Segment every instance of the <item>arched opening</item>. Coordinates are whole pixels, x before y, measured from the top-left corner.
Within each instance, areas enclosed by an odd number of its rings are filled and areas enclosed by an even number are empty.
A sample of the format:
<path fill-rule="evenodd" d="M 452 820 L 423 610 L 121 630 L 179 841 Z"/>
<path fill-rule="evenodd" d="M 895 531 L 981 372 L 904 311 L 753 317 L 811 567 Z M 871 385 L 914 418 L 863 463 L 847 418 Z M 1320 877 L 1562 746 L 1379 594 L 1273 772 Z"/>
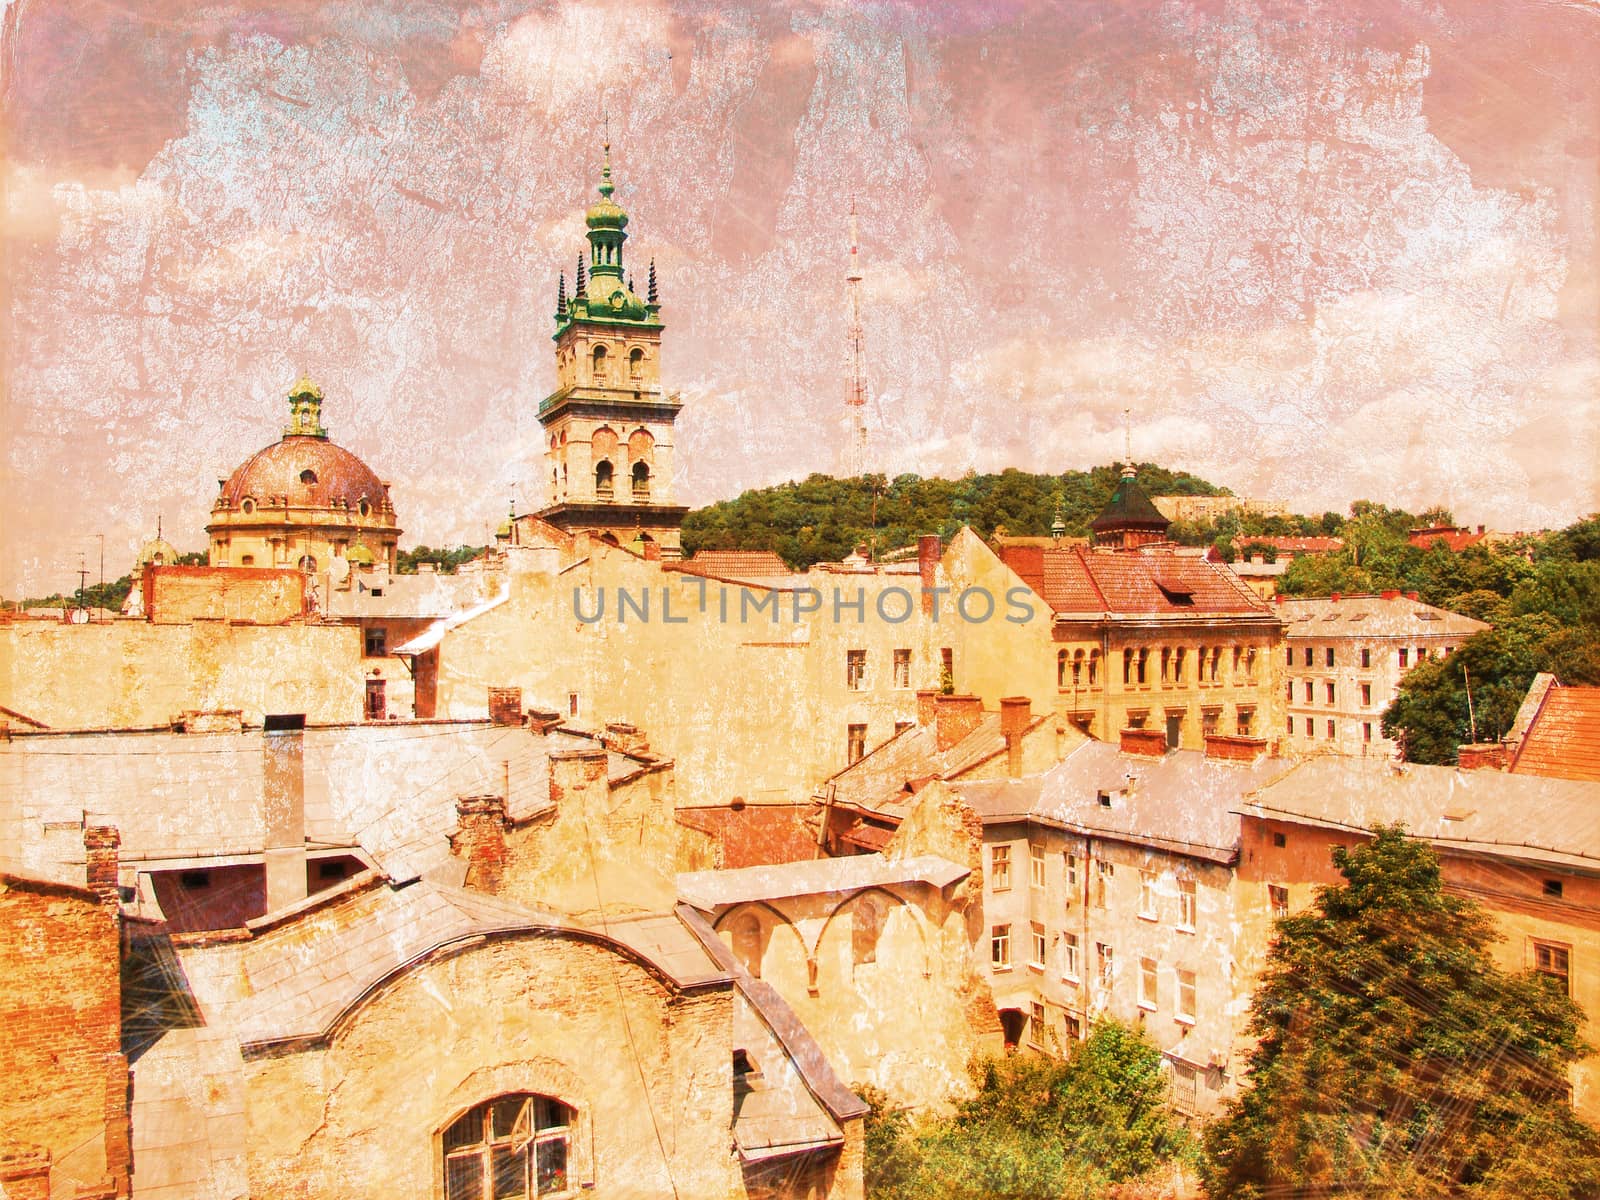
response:
<path fill-rule="evenodd" d="M 298 563 L 299 569 L 306 574 L 314 574 L 317 569 L 317 561 L 314 556 L 308 554 L 301 557 Z"/>
<path fill-rule="evenodd" d="M 299 476 L 301 483 L 309 486 L 314 485 L 318 482 L 318 478 L 314 470 L 308 468 L 302 471 Z"/>
<path fill-rule="evenodd" d="M 639 348 L 634 348 L 629 354 L 629 372 L 631 380 L 638 381 L 642 379 L 642 370 L 644 358 L 644 351 Z"/>
<path fill-rule="evenodd" d="M 256 506 L 255 501 L 251 498 L 247 497 L 242 501 L 240 506 L 242 512 L 248 515 L 254 512 Z"/>
<path fill-rule="evenodd" d="M 648 499 L 650 495 L 650 468 L 645 462 L 635 462 L 632 468 L 632 494 L 635 500 Z"/>
<path fill-rule="evenodd" d="M 358 511 L 361 517 L 365 517 L 369 516 L 371 512 L 371 504 L 364 496 L 358 503 Z"/>
<path fill-rule="evenodd" d="M 737 918 L 731 925 L 733 954 L 753 977 L 760 978 L 762 961 L 762 932 L 760 919 L 753 913 L 746 913 Z"/>
<path fill-rule="evenodd" d="M 614 468 L 612 463 L 606 460 L 601 460 L 595 467 L 595 489 L 597 497 L 604 499 L 612 499 L 614 492 Z"/>
<path fill-rule="evenodd" d="M 607 364 L 607 348 L 603 345 L 596 345 L 592 352 L 592 377 L 595 384 L 603 385 L 608 381 Z"/>
<path fill-rule="evenodd" d="M 852 909 L 852 961 L 855 966 L 876 962 L 878 943 L 882 933 L 885 915 L 882 898 L 868 894 L 860 897 Z"/>
<path fill-rule="evenodd" d="M 521 1092 L 492 1099 L 465 1112 L 445 1129 L 442 1139 L 445 1200 L 517 1200 L 564 1192 L 569 1189 L 569 1153 L 575 1110 L 552 1097 Z"/>

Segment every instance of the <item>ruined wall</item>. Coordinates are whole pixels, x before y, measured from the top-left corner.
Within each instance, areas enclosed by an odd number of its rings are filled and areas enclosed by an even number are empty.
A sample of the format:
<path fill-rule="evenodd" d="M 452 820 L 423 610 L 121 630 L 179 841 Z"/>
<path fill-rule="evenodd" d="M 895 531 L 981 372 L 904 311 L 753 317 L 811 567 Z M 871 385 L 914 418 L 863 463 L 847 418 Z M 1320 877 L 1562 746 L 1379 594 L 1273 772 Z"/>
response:
<path fill-rule="evenodd" d="M 119 933 L 115 920 L 90 893 L 76 889 L 0 875 L 0 1041 L 0 1156 L 32 1146 L 50 1152 L 50 1196 L 76 1197 L 80 1188 L 125 1195 L 129 1170 L 128 1067 L 120 1048 L 121 1012 Z"/>
<path fill-rule="evenodd" d="M 550 1095 L 577 1110 L 569 1160 L 572 1179 L 604 1196 L 737 1196 L 742 1192 L 729 1135 L 732 1117 L 731 990 L 675 996 L 643 967 L 607 947 L 556 934 L 490 942 L 413 968 L 356 1011 L 328 1046 L 247 1063 L 249 1170 L 252 1194 L 322 1198 L 442 1195 L 442 1131 L 465 1110 L 502 1093 L 524 1091 Z"/>
<path fill-rule="evenodd" d="M 204 618 L 276 624 L 302 616 L 306 610 L 307 576 L 297 569 L 220 568 L 192 566 L 146 567 L 142 577 L 144 614 L 155 623 L 181 623 Z"/>

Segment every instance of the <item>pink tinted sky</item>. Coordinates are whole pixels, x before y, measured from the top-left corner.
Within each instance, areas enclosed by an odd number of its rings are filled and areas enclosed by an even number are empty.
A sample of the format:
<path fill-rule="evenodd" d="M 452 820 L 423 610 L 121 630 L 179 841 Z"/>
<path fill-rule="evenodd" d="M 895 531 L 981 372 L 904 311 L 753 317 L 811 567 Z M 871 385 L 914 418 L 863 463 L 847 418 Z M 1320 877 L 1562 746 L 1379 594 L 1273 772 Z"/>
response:
<path fill-rule="evenodd" d="M 327 425 L 390 481 L 409 544 L 480 540 L 514 494 L 520 511 L 543 501 L 537 404 L 552 386 L 555 273 L 575 262 L 608 112 L 634 271 L 655 257 L 662 283 L 668 385 L 681 390 L 679 497 L 693 504 L 840 465 L 845 362 L 842 269 L 846 197 L 860 200 L 874 463 L 885 473 L 1076 469 L 1119 457 L 1128 408 L 1135 454 L 1315 512 L 1367 497 L 1512 529 L 1564 523 L 1600 507 L 1600 307 L 1595 244 L 1600 167 L 1600 3 L 1497 0 L 971 4 L 432 3 L 410 0 L 191 5 L 170 0 L 10 0 L 5 9 L 6 398 L 0 592 L 34 594 L 75 584 L 80 552 L 119 576 L 158 518 L 181 549 L 198 549 L 218 478 L 282 429 L 285 386 L 306 371 L 325 387 Z"/>

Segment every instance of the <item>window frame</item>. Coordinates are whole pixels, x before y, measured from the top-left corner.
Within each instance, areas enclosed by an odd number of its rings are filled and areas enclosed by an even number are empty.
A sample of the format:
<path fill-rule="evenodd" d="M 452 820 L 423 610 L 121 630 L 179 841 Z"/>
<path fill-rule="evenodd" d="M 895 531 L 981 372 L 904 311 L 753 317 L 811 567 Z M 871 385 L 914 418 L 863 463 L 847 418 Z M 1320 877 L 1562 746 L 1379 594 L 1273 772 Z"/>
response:
<path fill-rule="evenodd" d="M 1151 870 L 1140 868 L 1139 906 L 1136 914 L 1141 920 L 1154 921 L 1158 919 L 1157 903 L 1155 891 L 1157 879 L 1157 873 Z"/>
<path fill-rule="evenodd" d="M 1045 850 L 1042 845 L 1029 842 L 1030 887 L 1036 889 L 1044 889 L 1047 883 Z"/>
<path fill-rule="evenodd" d="M 908 690 L 911 686 L 911 652 L 909 648 L 895 648 L 892 652 L 892 687 L 901 690 Z"/>
<path fill-rule="evenodd" d="M 847 649 L 846 678 L 846 690 L 857 691 L 866 690 L 867 651 L 863 649 Z"/>
<path fill-rule="evenodd" d="M 1560 982 L 1564 994 L 1570 997 L 1572 993 L 1571 979 L 1572 973 L 1572 946 L 1568 943 L 1555 942 L 1543 939 L 1529 939 L 1530 968 L 1535 973 Z M 1560 968 L 1555 965 L 1559 957 Z"/>
<path fill-rule="evenodd" d="M 1078 935 L 1072 932 L 1064 932 L 1060 939 L 1062 963 L 1060 969 L 1062 980 L 1076 985 L 1082 981 L 1082 965 Z"/>
<path fill-rule="evenodd" d="M 1139 981 L 1137 1006 L 1140 1010 L 1153 1012 L 1159 1009 L 1159 964 L 1156 959 L 1149 957 L 1141 957 L 1139 964 Z"/>
<path fill-rule="evenodd" d="M 496 1167 L 501 1153 L 509 1150 L 513 1158 L 522 1155 L 526 1198 L 573 1196 L 583 1185 L 577 1178 L 579 1109 L 554 1096 L 532 1092 L 513 1092 L 497 1095 L 468 1108 L 443 1126 L 436 1135 L 438 1194 L 446 1200 L 490 1200 L 497 1194 Z M 540 1148 L 560 1145 L 560 1182 L 554 1186 L 541 1185 Z M 477 1186 L 473 1189 L 468 1181 L 451 1184 L 450 1165 L 474 1160 L 478 1162 Z M 450 1145 L 452 1133 L 462 1124 L 476 1121 L 479 1125 L 478 1140 Z M 521 1110 L 504 1132 L 498 1132 L 497 1109 L 507 1103 L 521 1103 Z M 547 1112 L 562 1123 L 544 1123 Z"/>
<path fill-rule="evenodd" d="M 1198 890 L 1197 881 L 1191 877 L 1179 876 L 1178 881 L 1179 911 L 1179 923 L 1178 927 L 1181 931 L 1192 932 L 1197 928 L 1198 908 Z"/>
<path fill-rule="evenodd" d="M 1045 969 L 1048 945 L 1045 927 L 1041 922 L 1030 922 L 1030 955 L 1028 963 L 1029 967 L 1042 973 Z"/>
<path fill-rule="evenodd" d="M 1011 887 L 1011 846 L 1007 843 L 990 845 L 990 888 L 991 892 L 1009 891 Z"/>
<path fill-rule="evenodd" d="M 1178 968 L 1176 972 L 1176 978 L 1174 1019 L 1178 1022 L 1191 1025 L 1197 1023 L 1197 973 L 1191 969 Z"/>
<path fill-rule="evenodd" d="M 995 972 L 1010 971 L 1013 967 L 1010 946 L 1011 923 L 992 924 L 990 937 L 991 945 L 991 970 Z"/>

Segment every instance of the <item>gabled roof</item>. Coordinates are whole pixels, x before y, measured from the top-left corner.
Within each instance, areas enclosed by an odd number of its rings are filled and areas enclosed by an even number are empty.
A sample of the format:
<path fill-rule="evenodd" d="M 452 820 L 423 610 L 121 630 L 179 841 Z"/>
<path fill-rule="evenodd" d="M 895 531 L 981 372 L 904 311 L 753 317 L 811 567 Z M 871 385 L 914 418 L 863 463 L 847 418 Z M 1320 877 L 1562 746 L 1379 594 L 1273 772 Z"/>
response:
<path fill-rule="evenodd" d="M 1383 637 L 1467 637 L 1492 627 L 1487 623 L 1397 594 L 1347 594 L 1338 597 L 1278 597 L 1275 607 L 1285 624 L 1285 636 L 1290 638 Z"/>
<path fill-rule="evenodd" d="M 1075 547 L 1015 557 L 1003 551 L 1002 559 L 1049 604 L 1057 615 L 1095 616 L 1110 614 L 1134 616 L 1186 614 L 1268 616 L 1272 610 L 1225 566 L 1192 557 L 1166 553 L 1111 553 Z"/>
<path fill-rule="evenodd" d="M 1600 687 L 1554 687 L 1548 688 L 1524 736 L 1509 770 L 1514 774 L 1600 782 Z"/>
<path fill-rule="evenodd" d="M 690 573 L 724 579 L 773 578 L 788 576 L 794 573 L 775 552 L 768 550 L 703 550 L 678 564 L 678 570 Z"/>

